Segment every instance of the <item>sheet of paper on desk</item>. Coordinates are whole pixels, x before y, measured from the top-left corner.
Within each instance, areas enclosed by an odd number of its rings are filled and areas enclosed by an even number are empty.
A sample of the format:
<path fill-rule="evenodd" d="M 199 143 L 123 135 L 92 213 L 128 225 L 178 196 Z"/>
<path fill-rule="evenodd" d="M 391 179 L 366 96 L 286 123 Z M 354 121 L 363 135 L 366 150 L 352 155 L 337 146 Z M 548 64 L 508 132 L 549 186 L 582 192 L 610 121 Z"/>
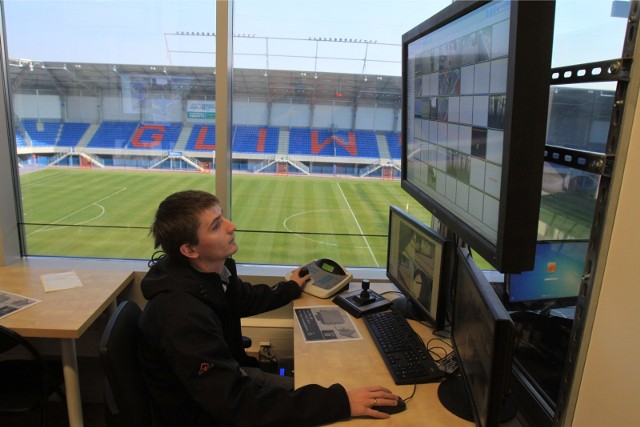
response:
<path fill-rule="evenodd" d="M 323 342 L 353 340 L 363 339 L 362 338 L 357 328 L 348 314 L 338 307 L 326 306 L 316 306 L 312 307 L 304 307 L 294 308 L 295 315 L 304 337 L 305 342 Z"/>
<path fill-rule="evenodd" d="M 49 292 L 79 287 L 83 286 L 81 281 L 74 271 L 58 273 L 45 274 L 41 275 L 41 279 L 45 292 Z"/>
<path fill-rule="evenodd" d="M 26 308 L 42 301 L 35 299 L 16 294 L 11 293 L 3 291 L 0 291 L 0 319 L 4 317 Z"/>

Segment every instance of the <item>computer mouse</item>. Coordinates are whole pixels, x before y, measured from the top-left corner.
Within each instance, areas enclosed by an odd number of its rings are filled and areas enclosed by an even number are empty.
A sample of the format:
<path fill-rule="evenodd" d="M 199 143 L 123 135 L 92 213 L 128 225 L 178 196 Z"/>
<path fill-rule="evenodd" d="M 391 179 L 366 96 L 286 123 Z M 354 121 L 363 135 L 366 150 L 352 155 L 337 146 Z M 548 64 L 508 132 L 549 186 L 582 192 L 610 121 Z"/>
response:
<path fill-rule="evenodd" d="M 406 408 L 406 404 L 404 400 L 399 397 L 398 396 L 397 403 L 398 401 L 398 406 L 373 406 L 372 409 L 389 414 L 395 414 L 404 411 Z"/>

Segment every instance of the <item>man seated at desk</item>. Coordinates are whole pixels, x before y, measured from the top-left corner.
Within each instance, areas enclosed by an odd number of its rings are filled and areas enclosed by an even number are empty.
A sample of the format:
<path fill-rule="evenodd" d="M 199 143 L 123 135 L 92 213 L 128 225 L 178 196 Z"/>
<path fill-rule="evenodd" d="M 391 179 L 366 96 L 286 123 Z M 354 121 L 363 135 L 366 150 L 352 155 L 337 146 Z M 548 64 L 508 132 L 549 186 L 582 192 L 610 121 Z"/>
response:
<path fill-rule="evenodd" d="M 154 263 L 142 282 L 142 292 L 148 301 L 140 321 L 142 336 L 140 350 L 143 372 L 150 392 L 155 413 L 162 426 L 297 426 L 319 425 L 355 416 L 389 418 L 388 414 L 372 409 L 373 406 L 397 406 L 397 397 L 383 386 L 367 386 L 346 391 L 339 383 L 327 388 L 313 384 L 294 389 L 292 378 L 261 372 L 254 359 L 247 356 L 242 345 L 240 318 L 265 312 L 285 305 L 300 296 L 300 287 L 308 278 L 295 271 L 289 281 L 281 282 L 272 287 L 243 282 L 237 275 L 234 261 L 229 258 L 239 249 L 234 238 L 235 224 L 224 217 L 216 196 L 202 191 L 182 191 L 167 197 L 159 206 L 151 229 L 156 247 L 160 246 L 166 255 Z"/>

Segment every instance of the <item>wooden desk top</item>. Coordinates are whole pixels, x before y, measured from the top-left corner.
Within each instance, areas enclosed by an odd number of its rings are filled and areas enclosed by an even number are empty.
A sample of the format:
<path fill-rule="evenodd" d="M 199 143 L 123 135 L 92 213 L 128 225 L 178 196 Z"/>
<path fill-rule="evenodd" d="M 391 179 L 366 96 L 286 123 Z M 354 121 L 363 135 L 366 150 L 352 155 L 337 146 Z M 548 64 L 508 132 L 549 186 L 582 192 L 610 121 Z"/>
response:
<path fill-rule="evenodd" d="M 40 300 L 41 302 L 0 319 L 0 324 L 14 330 L 26 337 L 57 338 L 79 338 L 127 285 L 131 283 L 134 276 L 133 272 L 113 271 L 74 270 L 82 283 L 82 287 L 74 288 L 51 292 L 45 292 L 40 278 L 42 274 L 69 272 L 69 269 L 38 268 L 19 266 L 0 266 L 0 290 L 22 295 Z"/>
<path fill-rule="evenodd" d="M 296 387 L 312 383 L 328 386 L 335 383 L 340 383 L 347 389 L 370 385 L 383 385 L 404 399 L 412 395 L 414 385 L 395 385 L 362 320 L 352 318 L 363 339 L 350 341 L 306 343 L 297 320 L 294 318 L 294 345 L 295 379 Z M 443 426 L 450 427 L 475 425 L 452 414 L 442 406 L 437 396 L 438 383 L 418 384 L 413 398 L 407 402 L 407 410 L 393 415 L 388 420 L 373 420 L 368 418 L 346 420 L 352 426 L 371 426 L 375 422 L 375 426 L 399 426 L 406 427 L 427 425 L 432 427 Z M 332 304 L 330 299 L 323 300 L 305 294 L 294 302 L 294 307 L 316 306 L 328 304 Z M 429 328 L 417 322 L 409 321 L 426 343 L 433 337 Z"/>

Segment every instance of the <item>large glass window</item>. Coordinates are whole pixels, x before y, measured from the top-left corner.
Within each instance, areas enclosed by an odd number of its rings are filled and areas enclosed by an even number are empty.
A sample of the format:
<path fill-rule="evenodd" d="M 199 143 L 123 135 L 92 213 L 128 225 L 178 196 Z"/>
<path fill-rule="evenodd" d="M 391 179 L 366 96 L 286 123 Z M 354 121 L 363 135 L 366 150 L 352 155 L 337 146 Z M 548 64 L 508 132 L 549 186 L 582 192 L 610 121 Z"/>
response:
<path fill-rule="evenodd" d="M 216 148 L 226 141 L 216 141 L 216 37 L 214 1 L 101 2 L 97 1 L 5 2 L 16 147 L 19 162 L 25 244 L 27 255 L 75 256 L 146 259 L 154 252 L 147 230 L 158 202 L 171 192 L 191 187 L 215 192 Z M 260 2 L 234 1 L 233 126 L 231 132 L 233 162 L 232 219 L 238 224 L 239 260 L 260 263 L 300 263 L 319 256 L 334 256 L 347 265 L 379 267 L 385 263 L 387 214 L 389 204 L 399 204 L 427 222 L 431 217 L 398 187 L 400 139 L 399 126 L 400 77 L 399 42 L 402 33 L 420 19 L 437 12 L 446 2 L 426 6 L 407 1 L 391 15 L 385 2 L 371 2 L 363 15 L 361 2 L 351 2 L 336 21 L 337 2 Z"/>
<path fill-rule="evenodd" d="M 238 259 L 249 262 L 264 262 L 266 247 L 275 263 L 302 263 L 314 258 L 331 256 L 348 265 L 381 267 L 385 265 L 389 205 L 399 205 L 430 224 L 430 215 L 399 187 L 401 82 L 400 41 L 403 33 L 447 5 L 448 1 L 428 2 L 398 1 L 391 8 L 389 2 L 283 1 L 260 1 L 238 0 L 234 9 L 234 46 L 233 143 L 234 169 L 232 182 L 233 216 L 240 229 Z"/>
<path fill-rule="evenodd" d="M 214 191 L 213 147 L 197 126 L 215 121 L 215 1 L 100 1 L 94 0 L 24 1 L 10 0 L 4 2 L 13 121 L 19 167 L 25 252 L 30 255 L 148 259 L 154 251 L 148 231 L 157 204 L 171 192 L 191 188 Z"/>
<path fill-rule="evenodd" d="M 215 0 L 109 1 L 87 0 L 30 1 L 8 0 L 3 2 L 11 99 L 26 255 L 148 259 L 154 250 L 147 231 L 158 203 L 171 192 L 190 187 L 215 192 L 216 148 L 227 141 L 216 141 L 216 15 Z M 231 214 L 238 227 L 239 259 L 244 262 L 298 264 L 319 256 L 333 256 L 348 266 L 384 266 L 388 206 L 395 203 L 429 224 L 431 216 L 402 191 L 398 185 L 400 148 L 400 35 L 451 2 L 447 1 L 331 1 L 235 0 L 233 24 L 232 165 Z M 612 16 L 610 1 L 562 1 L 558 2 L 553 66 L 595 61 L 620 56 L 626 20 Z M 591 100 L 593 112 L 583 116 L 584 104 L 551 109 L 550 136 L 566 138 L 566 144 L 587 144 L 591 148 L 599 146 L 606 120 L 604 97 Z M 581 132 L 569 132 L 562 119 L 579 114 L 585 126 Z M 553 99 L 579 99 L 561 87 Z M 589 179 L 568 177 L 572 183 Z"/>

